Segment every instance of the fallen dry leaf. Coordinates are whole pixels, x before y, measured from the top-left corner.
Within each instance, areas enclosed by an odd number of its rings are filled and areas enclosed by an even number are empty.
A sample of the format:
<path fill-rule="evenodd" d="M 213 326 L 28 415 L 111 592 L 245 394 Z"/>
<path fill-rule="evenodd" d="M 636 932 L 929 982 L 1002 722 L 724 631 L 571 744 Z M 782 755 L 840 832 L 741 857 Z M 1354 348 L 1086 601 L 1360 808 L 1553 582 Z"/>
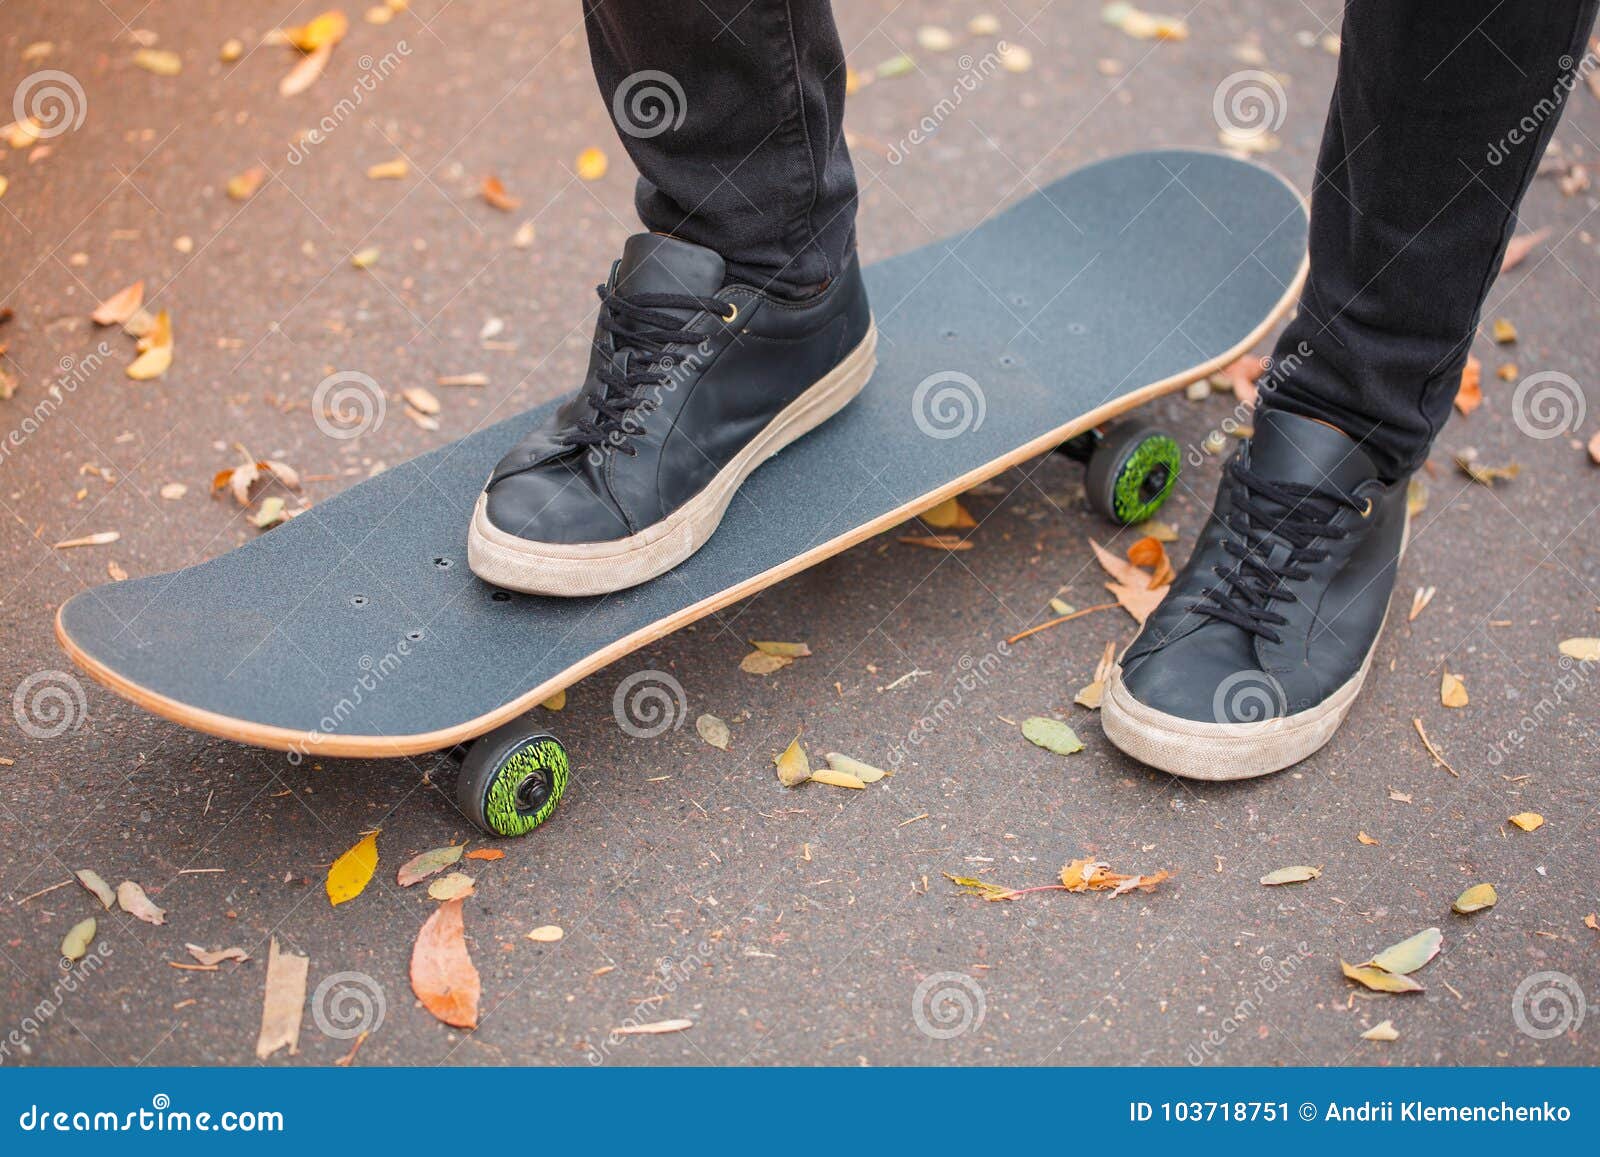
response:
<path fill-rule="evenodd" d="M 348 19 L 342 10 L 334 9 L 323 12 L 304 25 L 283 30 L 283 37 L 290 44 L 304 52 L 312 52 L 324 47 L 330 47 L 344 38 L 348 31 Z"/>
<path fill-rule="evenodd" d="M 90 316 L 96 324 L 103 326 L 124 324 L 143 305 L 144 281 L 141 279 L 112 295 L 99 303 Z"/>
<path fill-rule="evenodd" d="M 138 919 L 154 925 L 165 924 L 165 911 L 152 902 L 139 883 L 125 880 L 117 885 L 116 894 L 119 907 Z"/>
<path fill-rule="evenodd" d="M 815 769 L 810 773 L 809 780 L 827 785 L 851 789 L 864 789 L 866 784 L 857 777 L 847 772 L 841 771 L 829 767 Z"/>
<path fill-rule="evenodd" d="M 794 658 L 808 657 L 813 653 L 806 642 L 787 642 L 750 640 L 750 644 L 760 652 L 770 655 Z"/>
<path fill-rule="evenodd" d="M 1084 745 L 1070 726 L 1063 722 L 1046 717 L 1033 716 L 1025 720 L 1020 729 L 1024 737 L 1035 745 L 1058 755 L 1069 755 L 1084 750 Z"/>
<path fill-rule="evenodd" d="M 926 525 L 935 530 L 973 529 L 978 525 L 977 521 L 956 497 L 952 497 L 921 513 L 918 517 Z"/>
<path fill-rule="evenodd" d="M 1400 1037 L 1391 1020 L 1384 1020 L 1361 1034 L 1362 1039 L 1373 1041 L 1394 1041 Z"/>
<path fill-rule="evenodd" d="M 170 315 L 167 310 L 162 310 L 155 318 L 151 329 L 138 341 L 139 356 L 125 368 L 125 374 L 128 378 L 141 381 L 154 379 L 165 373 L 173 362 L 173 336 Z"/>
<path fill-rule="evenodd" d="M 1364 831 L 1358 831 L 1357 838 L 1358 842 L 1366 846 L 1377 846 L 1379 841 L 1371 837 Z"/>
<path fill-rule="evenodd" d="M 366 171 L 366 176 L 373 180 L 388 180 L 401 179 L 409 174 L 409 162 L 403 157 L 398 157 L 392 160 L 372 165 Z"/>
<path fill-rule="evenodd" d="M 260 166 L 254 166 L 229 179 L 226 186 L 227 195 L 232 199 L 238 201 L 246 201 L 257 192 L 268 175 L 266 169 Z"/>
<path fill-rule="evenodd" d="M 1517 341 L 1517 331 L 1514 325 L 1509 319 L 1501 318 L 1495 318 L 1491 326 L 1491 335 L 1496 344 L 1511 344 Z"/>
<path fill-rule="evenodd" d="M 190 943 L 185 945 L 186 949 L 195 960 L 202 965 L 213 966 L 225 961 L 244 962 L 252 958 L 240 947 L 229 947 L 216 950 L 208 950 L 198 945 Z"/>
<path fill-rule="evenodd" d="M 116 903 L 116 894 L 99 874 L 89 869 L 75 870 L 74 875 L 81 885 L 98 899 L 104 908 L 108 910 Z"/>
<path fill-rule="evenodd" d="M 533 929 L 526 934 L 526 939 L 541 943 L 552 943 L 557 942 L 564 938 L 564 930 L 558 925 L 544 925 Z"/>
<path fill-rule="evenodd" d="M 521 205 L 520 200 L 509 195 L 500 179 L 492 175 L 484 178 L 480 190 L 481 197 L 492 207 L 505 212 L 512 212 Z"/>
<path fill-rule="evenodd" d="M 97 930 L 97 920 L 93 917 L 89 917 L 74 924 L 68 931 L 60 944 L 59 955 L 69 961 L 77 961 L 85 956 Z"/>
<path fill-rule="evenodd" d="M 1467 706 L 1470 702 L 1467 690 L 1461 678 L 1444 670 L 1441 680 L 1440 694 L 1442 705 L 1448 708 L 1461 708 Z"/>
<path fill-rule="evenodd" d="M 484 862 L 491 862 L 504 858 L 506 852 L 497 848 L 478 848 L 466 853 L 465 859 Z"/>
<path fill-rule="evenodd" d="M 1414 622 L 1432 600 L 1436 592 L 1436 586 L 1418 587 L 1415 592 L 1412 606 L 1408 614 L 1408 621 Z"/>
<path fill-rule="evenodd" d="M 312 86 L 325 70 L 331 55 L 333 47 L 330 43 L 305 54 L 279 83 L 279 92 L 281 96 L 292 97 L 302 93 Z"/>
<path fill-rule="evenodd" d="M 352 266 L 357 269 L 363 270 L 371 268 L 378 260 L 381 254 L 380 248 L 376 246 L 370 246 L 357 251 L 351 255 L 350 261 Z"/>
<path fill-rule="evenodd" d="M 771 654 L 757 650 L 749 653 L 740 662 L 741 671 L 754 675 L 766 675 L 771 674 L 792 664 L 795 660 L 791 656 Z"/>
<path fill-rule="evenodd" d="M 786 787 L 796 787 L 811 777 L 811 770 L 808 757 L 800 741 L 800 734 L 795 737 L 782 753 L 774 758 L 779 783 Z"/>
<path fill-rule="evenodd" d="M 463 899 L 457 898 L 440 904 L 418 931 L 410 962 L 410 979 L 413 991 L 427 1010 L 441 1022 L 459 1028 L 476 1028 L 481 985 L 478 972 L 471 960 L 464 940 Z"/>
<path fill-rule="evenodd" d="M 402 865 L 397 872 L 396 881 L 399 886 L 409 887 L 459 862 L 462 857 L 464 845 L 449 845 L 428 850 L 413 857 Z"/>
<path fill-rule="evenodd" d="M 280 951 L 277 937 L 270 940 L 261 1023 L 255 1050 L 258 1059 L 265 1059 L 286 1046 L 290 1055 L 296 1055 L 305 999 L 309 962 L 308 956 Z"/>
<path fill-rule="evenodd" d="M 1109 891 L 1114 897 L 1136 889 L 1151 892 L 1172 874 L 1165 870 L 1143 875 L 1127 875 L 1113 872 L 1108 864 L 1087 858 L 1071 861 L 1061 871 L 1061 886 L 1068 892 Z"/>
<path fill-rule="evenodd" d="M 567 699 L 566 689 L 562 689 L 541 702 L 540 707 L 555 712 L 563 710 L 566 705 Z"/>
<path fill-rule="evenodd" d="M 1497 891 L 1492 884 L 1484 883 L 1467 889 L 1452 904 L 1452 910 L 1459 914 L 1467 914 L 1491 908 L 1498 902 Z"/>
<path fill-rule="evenodd" d="M 1414 728 L 1429 754 L 1434 760 L 1454 777 L 1459 778 L 1459 774 L 1445 759 L 1428 735 L 1420 718 L 1414 717 L 1412 721 Z"/>
<path fill-rule="evenodd" d="M 874 783 L 891 774 L 885 770 L 836 752 L 830 752 L 825 755 L 827 763 L 832 770 L 849 775 L 864 784 Z"/>
<path fill-rule="evenodd" d="M 144 47 L 134 51 L 133 60 L 135 65 L 154 74 L 166 77 L 178 76 L 182 70 L 182 60 L 178 53 L 168 50 Z"/>
<path fill-rule="evenodd" d="M 458 871 L 435 879 L 429 886 L 427 892 L 430 898 L 440 901 L 451 901 L 471 895 L 475 892 L 475 882 L 473 878 Z"/>
<path fill-rule="evenodd" d="M 1533 812 L 1523 812 L 1509 817 L 1509 822 L 1525 832 L 1531 832 L 1542 826 L 1545 821 L 1541 814 Z"/>
<path fill-rule="evenodd" d="M 596 147 L 589 147 L 579 153 L 575 162 L 575 170 L 580 179 L 587 181 L 595 181 L 603 178 L 608 169 L 608 159 L 604 151 Z"/>
<path fill-rule="evenodd" d="M 1390 993 L 1407 993 L 1423 991 L 1423 986 L 1408 976 L 1391 974 L 1375 967 L 1365 966 L 1352 966 L 1341 959 L 1340 966 L 1345 977 L 1374 991 Z"/>
<path fill-rule="evenodd" d="M 1512 481 L 1520 474 L 1521 464 L 1513 462 L 1503 466 L 1484 465 L 1478 461 L 1476 450 L 1468 449 L 1454 456 L 1454 461 L 1457 467 L 1470 478 L 1481 485 L 1492 486 L 1501 481 Z"/>
<path fill-rule="evenodd" d="M 1561 641 L 1558 646 L 1560 654 L 1580 662 L 1591 661 L 1600 661 L 1600 638 L 1590 637 L 1575 637 Z"/>
<path fill-rule="evenodd" d="M 1147 536 L 1134 542 L 1127 551 L 1127 559 L 1136 566 L 1149 570 L 1153 573 L 1149 583 L 1151 589 L 1170 584 L 1176 576 L 1162 541 L 1153 536 Z"/>
<path fill-rule="evenodd" d="M 1431 927 L 1379 952 L 1362 967 L 1374 967 L 1394 975 L 1407 975 L 1418 970 L 1434 958 L 1442 947 L 1442 934 L 1439 928 Z"/>
<path fill-rule="evenodd" d="M 1262 885 L 1271 886 L 1303 882 L 1318 878 L 1322 873 L 1320 867 L 1306 866 L 1292 866 L 1273 871 L 1262 877 L 1260 881 Z"/>
<path fill-rule="evenodd" d="M 1591 438 L 1587 445 L 1587 450 L 1592 462 L 1600 466 L 1600 431 L 1597 431 Z"/>
<path fill-rule="evenodd" d="M 695 726 L 697 732 L 706 743 L 720 750 L 727 751 L 731 738 L 730 729 L 724 720 L 710 714 L 702 714 L 696 719 Z"/>
<path fill-rule="evenodd" d="M 378 864 L 378 853 L 376 845 L 377 832 L 370 832 L 332 863 L 328 870 L 325 882 L 326 893 L 332 905 L 344 903 L 360 895 L 372 877 Z"/>
<path fill-rule="evenodd" d="M 1117 581 L 1104 584 L 1121 607 L 1142 626 L 1148 616 L 1160 604 L 1170 586 L 1152 586 L 1153 575 L 1107 550 L 1091 538 L 1090 544 L 1101 567 Z"/>
<path fill-rule="evenodd" d="M 1547 227 L 1531 233 L 1518 234 L 1511 239 L 1506 248 L 1500 271 L 1503 273 L 1517 266 L 1538 246 L 1548 238 L 1550 231 Z"/>
<path fill-rule="evenodd" d="M 1461 376 L 1454 402 L 1455 407 L 1464 416 L 1469 415 L 1482 404 L 1481 375 L 1482 368 L 1481 361 L 1475 356 L 1469 355 Z"/>
<path fill-rule="evenodd" d="M 120 532 L 114 531 L 106 531 L 61 541 L 54 544 L 52 549 L 70 549 L 106 545 L 119 541 L 121 537 Z"/>

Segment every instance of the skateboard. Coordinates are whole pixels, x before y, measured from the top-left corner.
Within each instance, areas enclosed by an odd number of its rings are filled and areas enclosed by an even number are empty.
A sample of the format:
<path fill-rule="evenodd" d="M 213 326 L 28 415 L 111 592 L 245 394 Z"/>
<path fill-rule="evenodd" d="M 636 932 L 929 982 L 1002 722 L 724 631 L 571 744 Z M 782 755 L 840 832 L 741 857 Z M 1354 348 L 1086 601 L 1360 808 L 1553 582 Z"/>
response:
<path fill-rule="evenodd" d="M 616 594 L 569 600 L 493 589 L 468 571 L 465 536 L 474 501 L 492 467 L 544 410 L 495 424 L 355 485 L 232 552 L 173 573 L 111 584 L 78 594 L 57 612 L 58 641 L 86 673 L 141 707 L 198 731 L 303 757 L 395 757 L 447 750 L 458 758 L 457 802 L 478 827 L 498 836 L 524 835 L 551 816 L 570 778 L 566 748 L 528 714 L 556 693 L 646 644 L 799 572 L 1029 459 L 1059 448 L 1086 462 L 1090 504 L 1121 524 L 1150 518 L 1169 492 L 1181 465 L 1179 444 L 1165 433 L 1113 419 L 1217 370 L 1252 348 L 1295 301 L 1306 270 L 1306 208 L 1298 191 L 1269 169 L 1220 153 L 1154 150 L 1101 161 L 1070 173 L 966 231 L 870 266 L 865 275 L 880 335 L 877 373 L 849 407 L 759 468 L 743 486 L 711 542 L 670 574 Z"/>

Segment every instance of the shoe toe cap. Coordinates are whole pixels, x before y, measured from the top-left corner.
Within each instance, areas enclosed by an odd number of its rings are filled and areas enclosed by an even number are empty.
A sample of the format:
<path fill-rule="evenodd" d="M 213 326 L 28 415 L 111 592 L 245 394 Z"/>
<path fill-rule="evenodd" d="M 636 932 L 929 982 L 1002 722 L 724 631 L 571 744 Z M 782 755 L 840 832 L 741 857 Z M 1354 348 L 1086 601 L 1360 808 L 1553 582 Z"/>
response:
<path fill-rule="evenodd" d="M 536 468 L 503 479 L 487 489 L 485 508 L 486 519 L 497 529 L 530 542 L 576 545 L 616 540 L 632 533 L 617 511 L 578 474 L 564 469 Z"/>
<path fill-rule="evenodd" d="M 1141 704 L 1168 715 L 1200 723 L 1233 723 L 1250 722 L 1283 714 L 1283 691 L 1274 677 L 1260 669 L 1248 636 L 1223 624 L 1213 624 L 1154 649 L 1125 666 L 1120 677 L 1125 690 Z"/>

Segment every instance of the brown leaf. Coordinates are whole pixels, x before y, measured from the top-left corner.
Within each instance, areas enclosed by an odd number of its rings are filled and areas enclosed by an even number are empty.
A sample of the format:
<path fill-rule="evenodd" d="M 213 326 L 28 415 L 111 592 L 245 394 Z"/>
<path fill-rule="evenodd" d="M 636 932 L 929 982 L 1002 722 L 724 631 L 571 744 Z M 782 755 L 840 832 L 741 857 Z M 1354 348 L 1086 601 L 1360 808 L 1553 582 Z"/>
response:
<path fill-rule="evenodd" d="M 791 656 L 769 654 L 759 650 L 748 653 L 741 661 L 740 669 L 746 673 L 756 675 L 766 675 L 771 674 L 792 664 L 794 660 Z"/>
<path fill-rule="evenodd" d="M 480 190 L 481 196 L 492 207 L 505 212 L 512 212 L 521 205 L 520 199 L 510 196 L 498 176 L 491 175 L 484 178 Z"/>
<path fill-rule="evenodd" d="M 1519 264 L 1538 246 L 1549 237 L 1550 229 L 1544 228 L 1534 232 L 1515 235 L 1508 244 L 1502 262 L 1500 273 L 1507 272 Z"/>
<path fill-rule="evenodd" d="M 291 1056 L 298 1053 L 298 1043 L 305 999 L 309 962 L 309 957 L 280 951 L 277 937 L 270 940 L 261 1023 L 255 1050 L 258 1059 L 265 1059 L 286 1046 Z"/>
<path fill-rule="evenodd" d="M 1162 542 L 1154 536 L 1146 536 L 1133 543 L 1129 548 L 1127 554 L 1128 559 L 1137 566 L 1154 572 L 1148 586 L 1152 589 L 1170 584 L 1176 576 Z"/>
<path fill-rule="evenodd" d="M 198 945 L 190 943 L 185 945 L 186 949 L 195 960 L 202 965 L 213 966 L 225 961 L 245 962 L 252 958 L 240 947 L 229 947 L 216 950 L 208 950 Z"/>
<path fill-rule="evenodd" d="M 803 642 L 791 642 L 750 640 L 751 645 L 761 652 L 770 655 L 797 658 L 811 656 L 812 652 L 807 643 Z"/>
<path fill-rule="evenodd" d="M 406 861 L 398 870 L 396 880 L 399 886 L 408 887 L 441 871 L 459 862 L 463 853 L 463 845 L 451 845 L 428 850 Z"/>
<path fill-rule="evenodd" d="M 443 1023 L 460 1028 L 476 1028 L 481 987 L 479 974 L 472 962 L 465 943 L 463 916 L 464 899 L 458 898 L 441 903 L 419 930 L 410 960 L 410 980 L 414 993 L 431 1014 Z"/>
<path fill-rule="evenodd" d="M 1454 402 L 1457 409 L 1463 416 L 1470 415 L 1482 404 L 1483 398 L 1481 387 L 1481 361 L 1475 356 L 1469 355 L 1461 376 Z"/>
<path fill-rule="evenodd" d="M 142 306 L 145 282 L 141 279 L 112 295 L 99 303 L 91 315 L 92 320 L 100 326 L 124 324 Z"/>
<path fill-rule="evenodd" d="M 1091 538 L 1090 544 L 1101 566 L 1117 581 L 1105 584 L 1118 603 L 1141 625 L 1159 604 L 1169 588 L 1165 585 L 1152 587 L 1153 575 L 1107 550 Z"/>
<path fill-rule="evenodd" d="M 1109 864 L 1085 858 L 1071 861 L 1061 871 L 1061 883 L 1064 889 L 1070 892 L 1078 892 L 1106 890 L 1115 895 L 1121 895 L 1136 888 L 1147 892 L 1152 891 L 1162 882 L 1170 877 L 1170 872 L 1164 870 L 1148 875 L 1123 875 L 1111 870 Z"/>
<path fill-rule="evenodd" d="M 118 904 L 125 911 L 141 920 L 154 925 L 165 924 L 165 912 L 151 901 L 139 883 L 124 880 L 117 886 L 116 893 Z"/>

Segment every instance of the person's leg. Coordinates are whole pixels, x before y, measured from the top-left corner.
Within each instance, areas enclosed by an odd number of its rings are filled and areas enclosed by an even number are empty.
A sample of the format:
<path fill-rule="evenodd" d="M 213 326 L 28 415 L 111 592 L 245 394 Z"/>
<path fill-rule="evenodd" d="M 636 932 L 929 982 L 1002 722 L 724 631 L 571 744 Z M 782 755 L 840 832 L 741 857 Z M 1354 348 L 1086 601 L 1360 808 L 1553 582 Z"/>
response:
<path fill-rule="evenodd" d="M 1312 195 L 1309 275 L 1298 313 L 1281 338 L 1257 408 L 1254 432 L 1226 468 L 1214 510 L 1187 563 L 1114 672 L 1101 710 L 1105 733 L 1120 749 L 1153 766 L 1195 778 L 1236 780 L 1275 771 L 1308 756 L 1332 737 L 1364 683 L 1388 607 L 1407 527 L 1406 484 L 1447 417 L 1483 301 L 1515 224 L 1515 211 L 1575 81 L 1597 0 L 1518 5 L 1502 0 L 1355 0 L 1347 6 L 1338 77 Z"/>
<path fill-rule="evenodd" d="M 1346 7 L 1337 80 L 1323 139 L 1312 198 L 1310 275 L 1298 311 L 1277 345 L 1267 405 L 1331 423 L 1358 440 L 1388 478 L 1416 470 L 1447 418 L 1483 303 L 1515 226 L 1517 209 L 1574 84 L 1596 14 L 1596 0 L 1520 4 L 1494 0 L 1356 0 Z"/>
<path fill-rule="evenodd" d="M 645 227 L 713 249 L 724 258 L 731 276 L 799 296 L 837 275 L 854 246 L 855 180 L 842 132 L 846 63 L 828 0 L 702 0 L 681 4 L 633 0 L 583 0 L 594 73 L 624 146 L 640 173 L 635 203 Z"/>
<path fill-rule="evenodd" d="M 743 481 L 766 459 L 840 410 L 864 387 L 875 366 L 876 335 L 854 244 L 855 184 L 842 137 L 843 55 L 827 0 L 700 0 L 676 5 L 632 0 L 584 0 L 596 77 L 622 139 L 641 174 L 636 203 L 648 231 L 629 238 L 603 286 L 594 349 L 582 387 L 501 460 L 478 500 L 467 536 L 471 570 L 493 584 L 530 593 L 573 596 L 608 593 L 655 578 L 689 557 L 710 538 Z"/>

